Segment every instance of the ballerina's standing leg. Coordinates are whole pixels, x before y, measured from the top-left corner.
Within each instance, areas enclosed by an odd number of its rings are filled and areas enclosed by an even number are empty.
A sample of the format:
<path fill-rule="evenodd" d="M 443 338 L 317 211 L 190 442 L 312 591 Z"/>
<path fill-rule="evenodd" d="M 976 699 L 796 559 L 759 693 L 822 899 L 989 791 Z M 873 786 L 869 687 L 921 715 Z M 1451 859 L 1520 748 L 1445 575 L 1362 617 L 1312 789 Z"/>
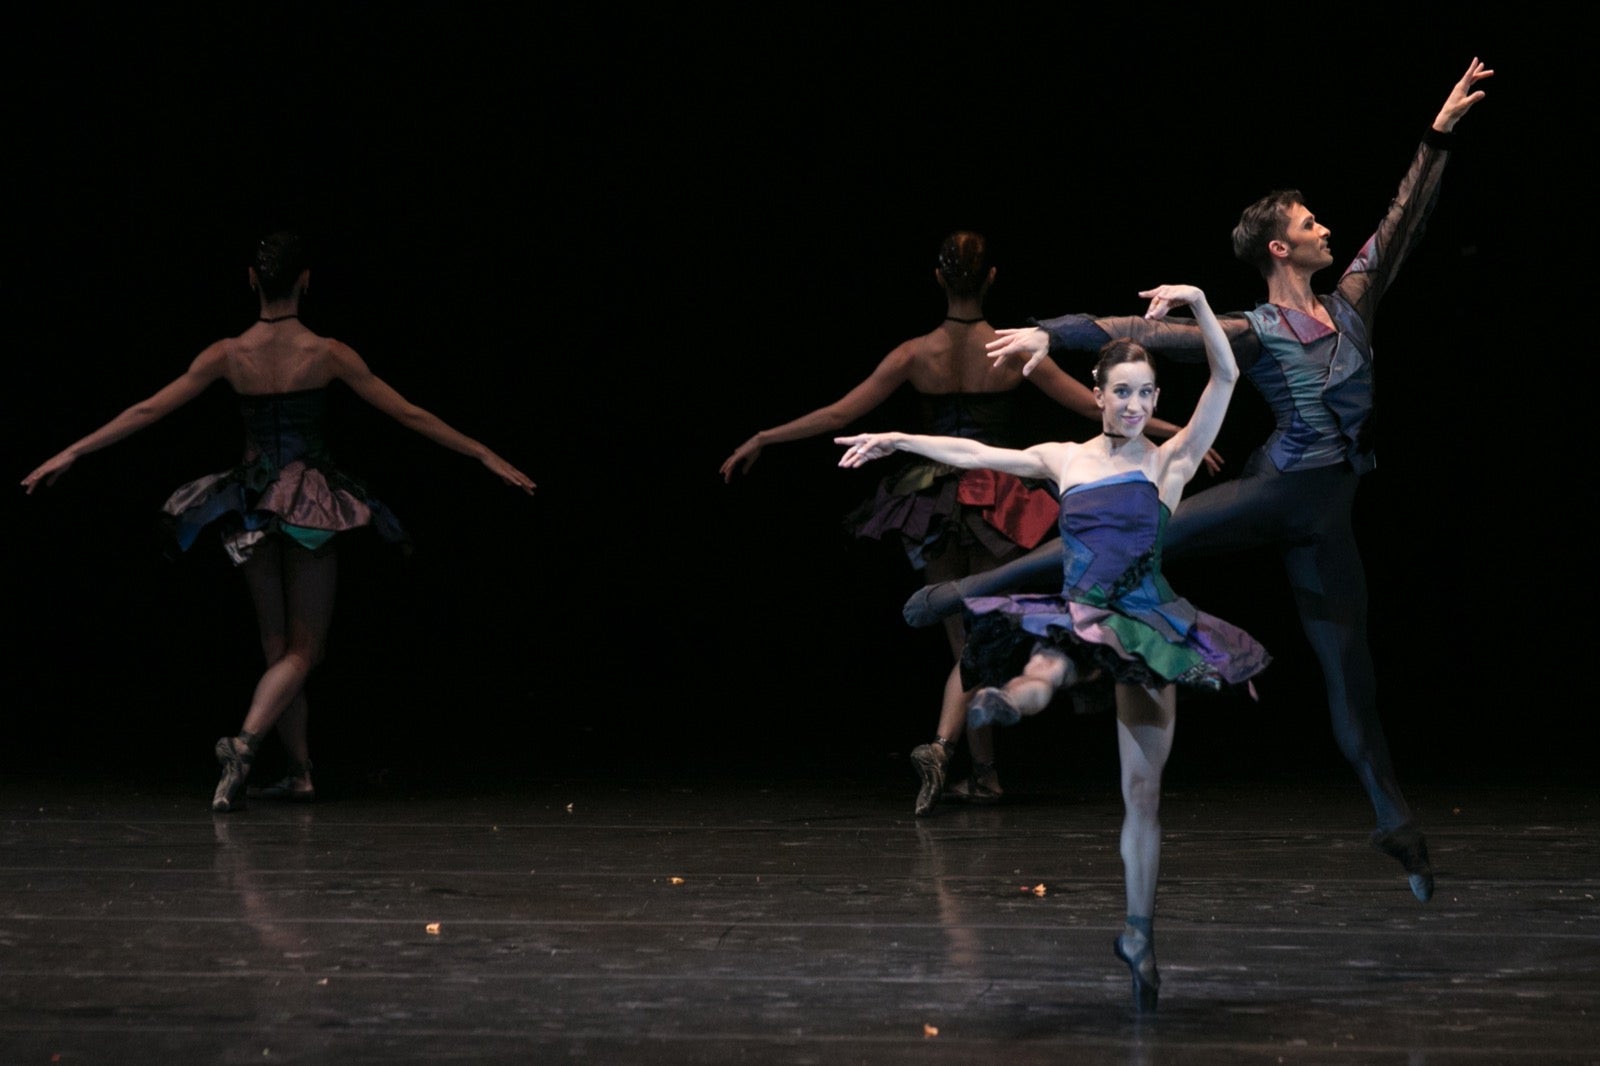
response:
<path fill-rule="evenodd" d="M 332 617 L 337 570 L 333 552 L 316 553 L 279 538 L 268 538 L 259 543 L 242 568 L 254 602 L 267 666 L 258 682 L 238 737 L 218 739 L 216 753 L 222 772 L 211 807 L 220 813 L 245 809 L 246 782 L 260 737 L 276 726 L 280 729 L 292 761 L 303 768 L 309 786 L 309 753 L 306 743 L 307 706 L 303 690 L 308 676 L 323 657 Z"/>
<path fill-rule="evenodd" d="M 1155 689 L 1120 683 L 1116 687 L 1117 724 L 1121 785 L 1125 808 L 1120 845 L 1125 875 L 1127 922 L 1124 933 L 1115 940 L 1114 953 L 1130 967 L 1134 1008 L 1139 1012 L 1155 1010 L 1160 984 L 1154 951 L 1153 923 L 1161 844 L 1159 814 L 1162 773 L 1172 747 L 1175 725 L 1175 689 L 1171 684 Z"/>

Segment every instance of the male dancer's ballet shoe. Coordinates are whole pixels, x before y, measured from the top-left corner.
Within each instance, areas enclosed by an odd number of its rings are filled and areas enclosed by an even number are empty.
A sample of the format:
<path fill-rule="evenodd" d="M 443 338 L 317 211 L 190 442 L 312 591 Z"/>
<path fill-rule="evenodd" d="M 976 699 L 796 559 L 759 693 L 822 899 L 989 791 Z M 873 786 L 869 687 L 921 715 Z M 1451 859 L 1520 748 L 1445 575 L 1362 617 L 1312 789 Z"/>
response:
<path fill-rule="evenodd" d="M 905 621 L 912 627 L 925 627 L 937 624 L 960 607 L 961 597 L 956 581 L 946 581 L 924 586 L 913 593 L 904 604 L 902 611 Z"/>
<path fill-rule="evenodd" d="M 1021 711 L 1000 688 L 986 687 L 978 690 L 969 704 L 967 715 L 967 724 L 969 728 L 979 728 L 993 724 L 1005 726 L 1015 725 L 1021 718 Z"/>
<path fill-rule="evenodd" d="M 1419 901 L 1428 902 L 1434 893 L 1434 878 L 1429 858 L 1426 840 L 1419 828 L 1413 823 L 1408 822 L 1392 830 L 1375 830 L 1369 840 L 1375 849 L 1398 860 L 1407 872 L 1410 888 Z"/>
<path fill-rule="evenodd" d="M 310 760 L 304 763 L 290 763 L 286 768 L 285 776 L 277 781 L 264 786 L 247 788 L 248 798 L 271 801 L 297 803 L 310 803 L 315 801 L 316 795 L 315 788 L 305 789 L 298 789 L 294 787 L 298 779 L 309 775 L 313 769 Z"/>
<path fill-rule="evenodd" d="M 945 800 L 975 805 L 993 805 L 1001 800 L 1003 793 L 992 763 L 983 763 L 973 760 L 970 776 L 950 786 L 942 795 Z"/>
<path fill-rule="evenodd" d="M 910 758 L 919 775 L 921 782 L 914 809 L 915 817 L 925 817 L 932 813 L 943 791 L 949 758 L 947 747 L 941 743 L 931 743 L 917 746 L 910 752 Z"/>
<path fill-rule="evenodd" d="M 1156 1012 L 1161 981 L 1154 955 L 1152 938 L 1129 925 L 1128 930 L 1114 941 L 1114 954 L 1129 967 L 1132 980 L 1132 1007 L 1137 1014 Z"/>
<path fill-rule="evenodd" d="M 222 770 L 211 806 L 212 812 L 227 813 L 241 811 L 247 808 L 246 789 L 246 779 L 254 753 L 248 747 L 242 752 L 236 747 L 233 738 L 223 737 L 216 742 L 214 753 Z"/>

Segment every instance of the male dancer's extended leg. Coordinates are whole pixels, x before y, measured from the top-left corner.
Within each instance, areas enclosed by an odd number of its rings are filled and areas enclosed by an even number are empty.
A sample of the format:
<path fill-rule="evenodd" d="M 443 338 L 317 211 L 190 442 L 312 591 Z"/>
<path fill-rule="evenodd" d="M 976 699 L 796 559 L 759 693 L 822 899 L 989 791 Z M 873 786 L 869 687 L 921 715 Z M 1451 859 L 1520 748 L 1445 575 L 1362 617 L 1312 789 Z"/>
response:
<path fill-rule="evenodd" d="M 1256 452 L 1237 477 L 1184 498 L 1166 529 L 1163 553 L 1168 559 L 1180 554 L 1241 549 L 1272 541 L 1279 516 L 1270 499 L 1283 480 L 1263 453 Z M 1059 590 L 1062 576 L 1062 549 L 1060 540 L 1053 537 L 1026 554 L 990 570 L 958 580 L 931 583 L 916 591 L 903 605 L 903 615 L 909 626 L 929 627 L 960 611 L 964 598 Z"/>
<path fill-rule="evenodd" d="M 1062 570 L 1061 541 L 1053 537 L 1028 553 L 991 569 L 959 579 L 931 583 L 916 591 L 903 605 L 903 617 L 913 628 L 930 626 L 961 612 L 963 598 L 1002 595 L 1018 592 L 1054 592 L 1060 589 Z"/>
<path fill-rule="evenodd" d="M 1373 845 L 1403 863 L 1417 898 L 1427 901 L 1434 889 L 1425 840 L 1415 825 L 1397 780 L 1377 709 L 1375 673 L 1366 631 L 1367 592 L 1362 562 L 1350 522 L 1359 476 L 1343 464 L 1282 475 L 1258 452 L 1239 477 L 1184 499 L 1168 527 L 1164 555 L 1169 561 L 1277 542 L 1303 629 L 1323 675 L 1333 733 L 1339 748 L 1356 773 L 1374 807 L 1378 826 Z"/>
<path fill-rule="evenodd" d="M 1329 512 L 1327 525 L 1314 542 L 1287 547 L 1282 556 L 1304 630 L 1324 676 L 1332 730 L 1342 753 L 1354 769 L 1374 807 L 1378 825 L 1371 838 L 1374 847 L 1402 862 L 1413 892 L 1423 902 L 1432 897 L 1434 882 L 1424 836 L 1411 820 L 1411 812 L 1398 783 L 1377 708 L 1375 671 L 1367 637 L 1367 605 L 1364 569 L 1349 523 L 1349 507 Z"/>
<path fill-rule="evenodd" d="M 1394 829 L 1410 820 L 1410 812 L 1397 781 L 1376 706 L 1376 677 L 1367 637 L 1367 593 L 1363 565 L 1345 512 L 1328 516 L 1327 525 L 1314 541 L 1285 548 L 1283 559 L 1302 625 L 1324 676 L 1333 733 L 1342 753 L 1355 770 L 1374 805 L 1379 830 Z"/>

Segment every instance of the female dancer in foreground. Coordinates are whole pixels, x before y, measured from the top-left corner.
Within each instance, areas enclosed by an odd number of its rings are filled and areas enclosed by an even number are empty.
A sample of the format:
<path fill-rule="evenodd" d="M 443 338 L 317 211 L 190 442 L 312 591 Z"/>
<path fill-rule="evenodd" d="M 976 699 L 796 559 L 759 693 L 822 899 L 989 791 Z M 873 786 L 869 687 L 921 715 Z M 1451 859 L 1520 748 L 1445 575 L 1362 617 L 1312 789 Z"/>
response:
<path fill-rule="evenodd" d="M 902 449 L 965 468 L 988 467 L 1023 477 L 1052 479 L 1061 488 L 1060 523 L 1064 555 L 1064 585 L 1062 594 L 975 599 L 966 602 L 971 631 L 962 666 L 981 683 L 968 709 L 968 725 L 1009 724 L 1043 709 L 1081 671 L 1102 667 L 1116 679 L 1117 728 L 1125 815 L 1121 836 L 1128 918 L 1114 951 L 1131 968 L 1134 1006 L 1139 1011 L 1155 1009 L 1160 980 L 1155 961 L 1152 928 L 1160 846 L 1158 813 L 1161 775 L 1174 737 L 1176 683 L 1212 689 L 1246 681 L 1268 663 L 1267 653 L 1246 633 L 1199 611 L 1172 592 L 1160 572 L 1162 530 L 1219 431 L 1238 373 L 1229 345 L 1201 290 L 1192 286 L 1164 285 L 1139 294 L 1152 300 L 1146 316 L 1160 319 L 1174 306 L 1188 304 L 1203 333 L 1211 375 L 1186 426 L 1159 447 L 1146 434 L 1159 395 L 1148 352 L 1128 339 L 1112 340 L 1101 349 L 1094 394 L 1102 413 L 1102 434 L 1082 443 L 1046 443 L 1017 452 L 959 439 L 888 433 L 835 438 L 848 447 L 839 465 L 852 468 Z M 1018 645 L 1031 650 L 1022 674 L 1006 679 Z"/>
<path fill-rule="evenodd" d="M 733 452 L 719 469 L 726 482 L 751 468 L 765 446 L 839 432 L 886 401 L 900 386 L 909 384 L 921 399 L 922 421 L 931 431 L 997 445 L 1016 444 L 1019 389 L 1026 380 L 1067 409 L 1096 421 L 1101 416 L 1091 392 L 1052 364 L 1039 364 L 1028 377 L 993 364 L 985 349 L 998 335 L 984 317 L 983 303 L 996 274 L 983 235 L 961 230 L 947 236 L 938 253 L 935 278 L 947 298 L 946 318 L 933 331 L 906 341 L 889 353 L 869 376 L 839 400 L 779 426 L 756 433 Z M 986 470 L 965 473 L 938 461 L 914 463 L 884 479 L 875 495 L 851 519 L 857 536 L 877 538 L 898 532 L 911 564 L 932 582 L 984 571 L 1043 542 L 1054 522 L 1056 506 L 1050 490 Z M 958 664 L 947 677 L 934 744 L 920 746 L 914 756 L 922 783 L 913 811 L 919 816 L 931 814 L 942 793 L 948 761 L 960 735 L 971 693 L 962 687 Z M 1001 796 L 989 728 L 968 731 L 972 777 L 951 787 L 950 798 L 990 803 Z M 956 665 L 961 657 L 966 634 L 961 618 L 945 619 L 946 634 Z M 1178 427 L 1158 420 L 1150 428 L 1158 437 L 1176 434 Z"/>
<path fill-rule="evenodd" d="M 245 455 L 239 467 L 181 486 L 164 505 L 181 548 L 188 549 L 204 526 L 217 522 L 225 548 L 247 578 L 268 666 L 258 682 L 238 737 L 218 739 L 214 750 L 222 770 L 211 808 L 219 813 L 241 810 L 246 806 L 246 782 L 260 737 L 276 726 L 290 758 L 289 775 L 261 795 L 303 801 L 314 798 L 307 734 L 306 679 L 322 656 L 331 619 L 335 586 L 334 534 L 370 525 L 388 540 L 403 541 L 406 536 L 390 512 L 329 460 L 323 437 L 326 388 L 340 380 L 368 403 L 437 443 L 474 458 L 509 485 L 531 493 L 535 483 L 493 451 L 408 401 L 373 373 L 351 347 L 314 333 L 299 322 L 299 302 L 310 280 L 303 242 L 296 234 L 277 233 L 262 241 L 248 276 L 259 297 L 259 321 L 237 337 L 217 341 L 200 353 L 183 375 L 40 465 L 21 482 L 30 494 L 39 483 L 53 484 L 76 460 L 152 424 L 223 380 L 238 394 L 246 432 Z"/>

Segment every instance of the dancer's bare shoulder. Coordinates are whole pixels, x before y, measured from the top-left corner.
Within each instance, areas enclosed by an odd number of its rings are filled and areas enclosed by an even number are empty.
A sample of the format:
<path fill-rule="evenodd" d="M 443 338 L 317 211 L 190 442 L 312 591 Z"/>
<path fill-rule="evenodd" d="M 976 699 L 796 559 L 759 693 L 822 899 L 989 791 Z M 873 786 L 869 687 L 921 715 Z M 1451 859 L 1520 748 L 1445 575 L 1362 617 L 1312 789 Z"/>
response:
<path fill-rule="evenodd" d="M 909 378 L 914 388 L 926 393 L 944 393 L 963 392 L 976 393 L 1009 391 L 1019 386 L 1023 380 L 1020 374 L 1009 369 L 996 370 L 987 356 L 986 345 L 996 335 L 987 321 L 969 324 L 945 325 L 907 343 L 912 363 Z"/>
<path fill-rule="evenodd" d="M 254 330 L 218 343 L 223 349 L 230 382 L 238 392 L 256 394 L 280 393 L 324 387 L 336 378 L 343 376 L 341 368 L 349 363 L 345 352 L 354 355 L 344 344 L 302 328 L 294 330 L 279 330 L 267 335 Z"/>

